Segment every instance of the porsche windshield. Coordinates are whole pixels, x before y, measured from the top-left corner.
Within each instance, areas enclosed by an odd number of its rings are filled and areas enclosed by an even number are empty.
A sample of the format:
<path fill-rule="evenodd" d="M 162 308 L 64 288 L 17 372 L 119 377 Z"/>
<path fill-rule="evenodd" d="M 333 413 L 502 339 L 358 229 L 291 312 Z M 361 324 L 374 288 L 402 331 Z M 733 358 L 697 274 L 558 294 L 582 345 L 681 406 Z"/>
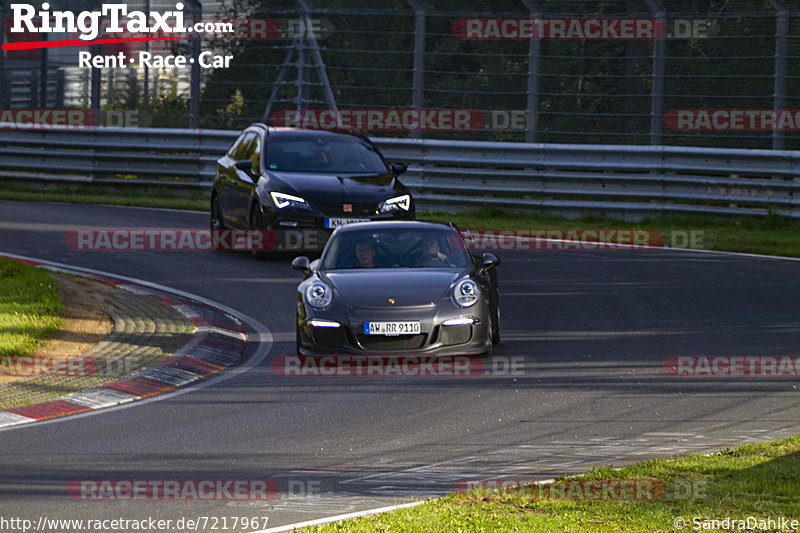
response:
<path fill-rule="evenodd" d="M 381 158 L 369 144 L 359 138 L 348 135 L 313 135 L 305 134 L 281 134 L 268 137 L 266 167 L 272 171 L 375 174 L 387 174 L 389 171 Z"/>
<path fill-rule="evenodd" d="M 323 269 L 328 270 L 370 268 L 464 268 L 469 265 L 470 259 L 462 237 L 457 231 L 446 229 L 425 230 L 400 228 L 395 228 L 380 231 L 370 230 L 341 232 L 329 242 L 321 259 Z"/>

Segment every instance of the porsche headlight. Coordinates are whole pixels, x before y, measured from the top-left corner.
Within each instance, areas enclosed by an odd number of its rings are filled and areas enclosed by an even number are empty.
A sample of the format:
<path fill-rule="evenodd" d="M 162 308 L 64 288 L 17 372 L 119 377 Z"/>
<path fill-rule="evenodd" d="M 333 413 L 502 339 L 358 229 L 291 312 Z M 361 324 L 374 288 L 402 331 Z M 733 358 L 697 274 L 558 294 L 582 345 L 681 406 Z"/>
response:
<path fill-rule="evenodd" d="M 453 290 L 453 299 L 460 307 L 468 307 L 474 305 L 480 297 L 480 288 L 476 282 L 469 278 L 464 278 L 456 284 Z"/>
<path fill-rule="evenodd" d="M 310 208 L 307 202 L 303 198 L 285 193 L 275 192 L 269 192 L 275 205 L 279 209 L 283 209 L 290 206 L 290 207 L 300 209 L 308 209 Z"/>
<path fill-rule="evenodd" d="M 307 303 L 313 307 L 319 309 L 323 309 L 329 306 L 333 297 L 333 291 L 329 286 L 319 281 L 315 281 L 308 286 L 305 291 L 305 298 Z"/>
<path fill-rule="evenodd" d="M 409 211 L 411 204 L 411 199 L 410 195 L 406 194 L 386 200 L 381 206 L 380 211 L 383 212 L 389 212 L 397 210 Z"/>

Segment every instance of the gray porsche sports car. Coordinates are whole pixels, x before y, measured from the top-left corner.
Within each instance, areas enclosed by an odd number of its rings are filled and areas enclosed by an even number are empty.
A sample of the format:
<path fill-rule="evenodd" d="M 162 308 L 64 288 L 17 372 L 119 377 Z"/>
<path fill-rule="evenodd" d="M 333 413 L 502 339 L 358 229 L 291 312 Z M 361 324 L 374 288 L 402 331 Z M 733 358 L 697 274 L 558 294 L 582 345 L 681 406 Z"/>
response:
<path fill-rule="evenodd" d="M 297 290 L 297 354 L 331 353 L 350 354 L 427 354 L 446 355 L 491 353 L 493 344 L 499 342 L 499 296 L 496 267 L 501 261 L 489 252 L 479 257 L 468 252 L 461 234 L 453 225 L 415 221 L 386 221 L 350 224 L 336 229 L 327 243 L 320 258 L 312 262 L 305 256 L 296 257 L 291 266 L 305 275 Z"/>

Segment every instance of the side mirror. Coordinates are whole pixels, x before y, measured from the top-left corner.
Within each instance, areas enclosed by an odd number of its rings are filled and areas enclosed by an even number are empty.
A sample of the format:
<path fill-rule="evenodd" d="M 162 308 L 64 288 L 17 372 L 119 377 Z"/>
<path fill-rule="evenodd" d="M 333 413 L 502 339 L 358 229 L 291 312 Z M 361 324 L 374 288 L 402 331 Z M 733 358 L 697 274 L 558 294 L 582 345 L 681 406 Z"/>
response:
<path fill-rule="evenodd" d="M 310 266 L 310 262 L 308 257 L 304 256 L 299 256 L 292 260 L 291 265 L 293 269 L 301 272 L 305 275 L 311 274 Z"/>
<path fill-rule="evenodd" d="M 253 162 L 249 159 L 242 159 L 244 160 L 239 160 L 234 163 L 234 166 L 239 170 L 252 172 Z"/>
<path fill-rule="evenodd" d="M 489 252 L 485 252 L 482 257 L 482 270 L 487 271 L 497 266 L 501 263 L 500 259 L 492 253 Z"/>
<path fill-rule="evenodd" d="M 396 162 L 391 162 L 390 165 L 391 170 L 394 175 L 397 176 L 404 173 L 408 169 L 408 164 L 404 163 Z"/>

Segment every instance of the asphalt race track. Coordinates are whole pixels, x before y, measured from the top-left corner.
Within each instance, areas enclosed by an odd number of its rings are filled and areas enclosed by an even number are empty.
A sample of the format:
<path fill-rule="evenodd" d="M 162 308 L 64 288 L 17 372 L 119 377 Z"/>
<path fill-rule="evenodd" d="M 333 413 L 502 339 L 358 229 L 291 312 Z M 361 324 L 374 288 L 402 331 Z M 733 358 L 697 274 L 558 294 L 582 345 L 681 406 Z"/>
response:
<path fill-rule="evenodd" d="M 0 432 L 0 505 L 4 516 L 64 518 L 128 518 L 267 517 L 271 527 L 399 503 L 449 492 L 461 481 L 494 478 L 546 478 L 606 464 L 722 448 L 749 441 L 777 438 L 800 432 L 800 394 L 796 377 L 680 377 L 667 374 L 663 363 L 672 355 L 797 355 L 800 336 L 800 261 L 670 250 L 526 251 L 499 253 L 503 341 L 485 365 L 492 369 L 516 361 L 519 371 L 466 377 L 281 377 L 270 370 L 270 360 L 294 352 L 294 290 L 300 278 L 286 260 L 257 262 L 244 253 L 216 252 L 72 251 L 64 243 L 64 233 L 74 229 L 145 228 L 207 228 L 207 214 L 119 207 L 0 201 L 0 250 L 146 280 L 207 298 L 251 316 L 269 329 L 274 340 L 268 356 L 248 371 L 194 390 L 120 408 Z M 156 480 L 275 480 L 282 491 L 273 501 L 89 501 L 68 497 L 67 486 L 77 480 Z M 258 351 L 259 331 L 249 331 L 248 358 Z"/>

